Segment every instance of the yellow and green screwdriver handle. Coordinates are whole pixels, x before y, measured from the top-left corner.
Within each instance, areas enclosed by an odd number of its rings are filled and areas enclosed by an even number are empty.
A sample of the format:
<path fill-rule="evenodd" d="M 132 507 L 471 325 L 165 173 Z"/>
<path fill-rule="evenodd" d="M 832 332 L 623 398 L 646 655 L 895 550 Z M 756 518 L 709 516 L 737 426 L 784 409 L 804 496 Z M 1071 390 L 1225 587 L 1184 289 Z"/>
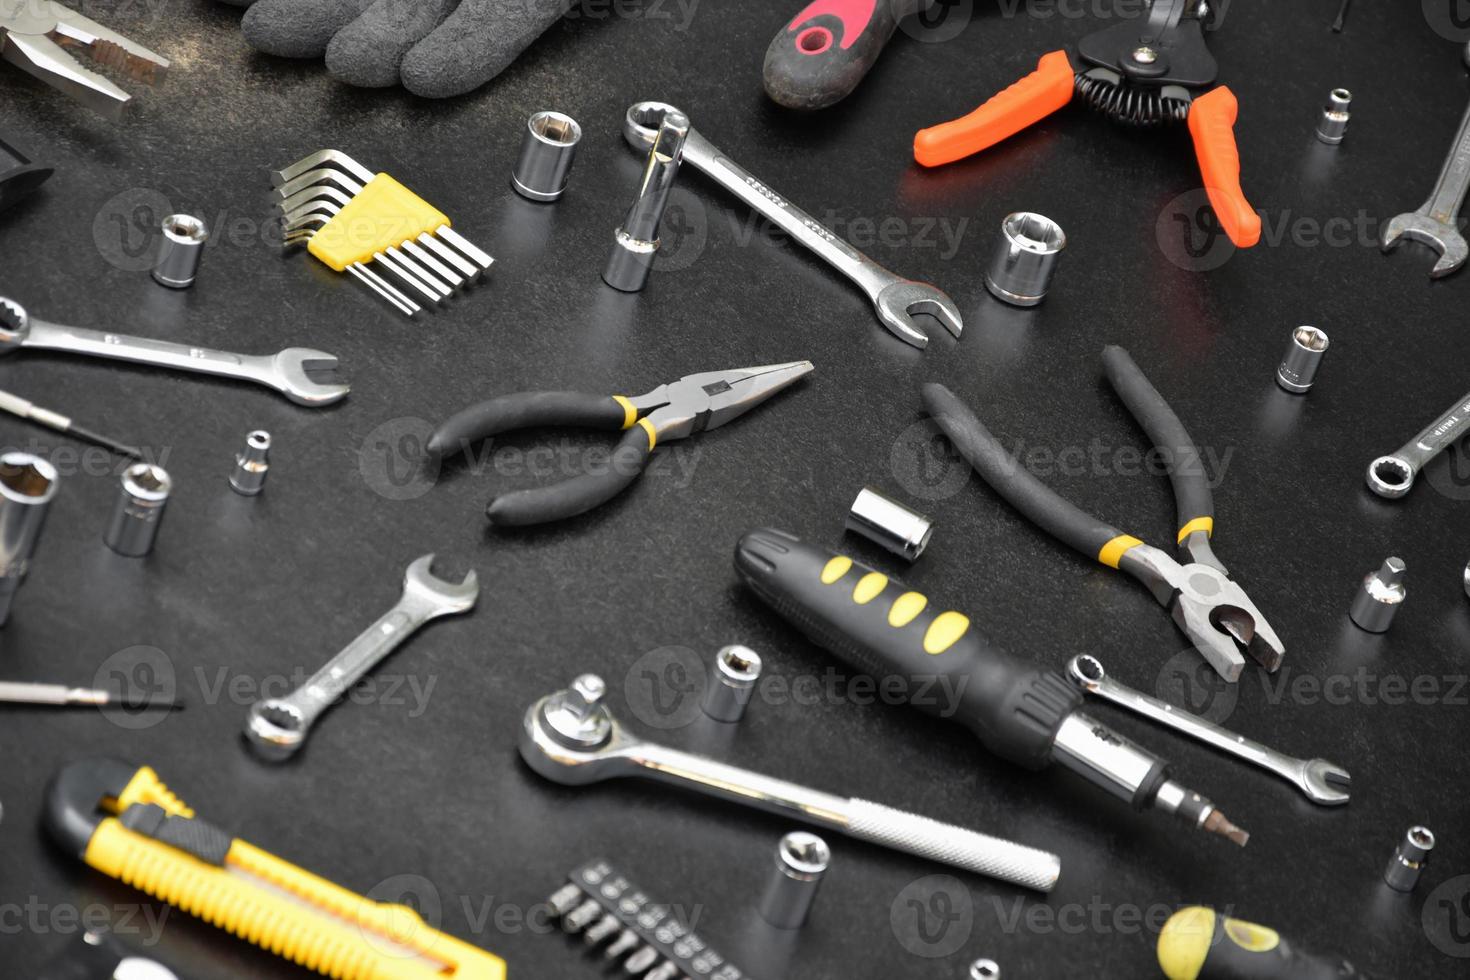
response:
<path fill-rule="evenodd" d="M 1208 908 L 1194 906 L 1177 911 L 1165 925 L 1159 936 L 1157 954 L 1160 966 L 1168 980 L 1343 980 L 1360 976 L 1348 962 L 1306 954 L 1294 948 L 1275 931 L 1263 926 L 1222 916 Z"/>
<path fill-rule="evenodd" d="M 49 834 L 59 845 L 99 871 L 306 969 L 340 980 L 505 980 L 507 967 L 501 958 L 430 927 L 415 911 L 405 906 L 373 901 L 305 871 L 201 821 L 151 770 L 113 759 L 90 759 L 68 764 L 54 776 L 47 790 L 45 821 Z"/>

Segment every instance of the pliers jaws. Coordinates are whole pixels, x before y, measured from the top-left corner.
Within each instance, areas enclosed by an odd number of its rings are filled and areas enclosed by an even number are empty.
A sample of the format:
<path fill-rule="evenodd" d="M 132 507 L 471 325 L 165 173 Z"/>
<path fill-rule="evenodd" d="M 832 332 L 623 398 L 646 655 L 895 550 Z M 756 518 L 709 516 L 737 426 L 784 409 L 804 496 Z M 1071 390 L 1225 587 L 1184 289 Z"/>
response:
<path fill-rule="evenodd" d="M 658 441 L 662 443 L 688 437 L 696 433 L 716 428 L 738 417 L 814 369 L 812 362 L 804 360 L 756 367 L 700 373 L 686 376 L 673 383 L 662 385 L 648 393 L 628 400 L 641 413 L 645 413 L 657 431 Z"/>
<path fill-rule="evenodd" d="M 0 0 L 0 56 L 14 65 L 68 95 L 85 106 L 114 119 L 120 119 L 134 97 L 113 82 L 79 63 L 70 52 L 85 50 L 94 61 L 150 85 L 160 80 L 170 65 L 167 59 L 54 0 Z"/>

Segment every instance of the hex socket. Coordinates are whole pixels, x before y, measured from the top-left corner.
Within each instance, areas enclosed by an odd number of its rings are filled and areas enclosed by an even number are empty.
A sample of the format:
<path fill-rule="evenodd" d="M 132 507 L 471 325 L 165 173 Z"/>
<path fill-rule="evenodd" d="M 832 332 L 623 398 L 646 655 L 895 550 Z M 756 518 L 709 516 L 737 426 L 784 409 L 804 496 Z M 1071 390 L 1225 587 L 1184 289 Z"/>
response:
<path fill-rule="evenodd" d="M 268 431 L 256 430 L 247 435 L 245 449 L 236 456 L 236 465 L 230 479 L 231 486 L 239 494 L 249 496 L 257 495 L 263 490 L 269 470 L 269 452 L 271 445 L 271 437 Z"/>
<path fill-rule="evenodd" d="M 161 227 L 163 240 L 152 274 L 156 282 L 168 288 L 181 289 L 191 287 L 195 280 L 202 255 L 209 236 L 207 226 L 202 219 L 187 214 L 173 214 L 163 219 Z"/>
<path fill-rule="evenodd" d="M 7 452 L 0 456 L 0 627 L 7 622 L 14 597 L 28 571 L 50 504 L 58 489 L 58 475 L 51 463 L 37 456 L 22 452 Z"/>
<path fill-rule="evenodd" d="M 160 467 L 145 462 L 132 465 L 122 474 L 120 494 L 104 539 L 109 548 L 118 554 L 127 557 L 142 557 L 151 553 L 172 487 L 170 475 Z"/>
<path fill-rule="evenodd" d="M 1325 332 L 1314 326 L 1298 326 L 1292 332 L 1291 339 L 1277 371 L 1277 383 L 1285 390 L 1294 394 L 1303 394 L 1310 390 L 1330 344 L 1329 337 Z"/>
<path fill-rule="evenodd" d="M 871 488 L 864 487 L 859 493 L 851 507 L 845 521 L 846 529 L 862 536 L 910 562 L 917 560 L 926 548 L 932 536 L 934 526 L 931 520 L 904 505 Z"/>
<path fill-rule="evenodd" d="M 664 115 L 656 138 L 650 150 L 638 195 L 614 237 L 614 245 L 603 273 L 603 279 L 610 286 L 624 292 L 640 292 L 645 286 L 660 244 L 658 231 L 683 155 L 683 148 L 690 130 L 689 118 L 676 110 Z"/>
<path fill-rule="evenodd" d="M 714 671 L 706 688 L 702 706 L 705 714 L 718 721 L 730 723 L 738 722 L 742 717 L 754 693 L 762 668 L 762 660 L 756 652 L 745 646 L 733 645 L 722 649 L 716 654 Z"/>
<path fill-rule="evenodd" d="M 1393 889 L 1404 892 L 1413 891 L 1435 844 L 1435 836 L 1427 827 L 1415 826 L 1410 828 L 1397 846 L 1384 874 L 1385 882 Z"/>
<path fill-rule="evenodd" d="M 1328 101 L 1322 110 L 1317 130 L 1317 137 L 1321 142 L 1331 145 L 1337 145 L 1343 141 L 1350 119 L 1350 111 L 1352 96 L 1349 90 L 1337 87 L 1330 92 Z"/>
<path fill-rule="evenodd" d="M 830 860 L 830 848 L 819 836 L 806 831 L 795 831 L 784 836 L 778 845 L 774 869 L 759 907 L 759 914 L 772 926 L 783 929 L 798 929 L 805 923 Z"/>
<path fill-rule="evenodd" d="M 987 289 L 998 299 L 1011 305 L 1030 307 L 1039 304 L 1045 297 L 1061 254 L 1067 243 L 1066 235 L 1058 224 L 1043 215 L 1029 212 L 1019 212 L 1008 215 L 1002 222 L 1001 234 L 985 278 Z"/>
<path fill-rule="evenodd" d="M 512 186 L 522 197 L 539 202 L 556 201 L 565 191 L 582 134 L 581 126 L 570 116 L 556 111 L 539 111 L 529 117 L 516 165 L 512 174 Z"/>

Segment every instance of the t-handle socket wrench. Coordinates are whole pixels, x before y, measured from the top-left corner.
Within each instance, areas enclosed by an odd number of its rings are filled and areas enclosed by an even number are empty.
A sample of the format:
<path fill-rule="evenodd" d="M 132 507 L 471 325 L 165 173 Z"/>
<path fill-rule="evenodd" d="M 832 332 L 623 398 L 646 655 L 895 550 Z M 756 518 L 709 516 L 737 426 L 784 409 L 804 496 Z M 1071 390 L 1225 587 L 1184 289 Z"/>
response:
<path fill-rule="evenodd" d="M 915 347 L 924 348 L 930 341 L 913 320 L 914 312 L 934 316 L 957 339 L 964 326 L 957 305 L 934 285 L 905 279 L 885 269 L 735 163 L 691 126 L 683 149 L 684 162 L 701 171 L 858 285 L 870 299 L 880 320 L 891 333 Z M 624 137 L 633 148 L 645 152 L 655 143 L 664 115 L 681 111 L 666 103 L 647 101 L 630 106 L 624 121 Z"/>
<path fill-rule="evenodd" d="M 537 700 L 525 714 L 519 745 L 520 754 L 530 767 L 545 778 L 564 785 L 583 785 L 616 777 L 641 776 L 676 783 L 708 795 L 799 819 L 866 841 L 1048 893 L 1060 874 L 1060 859 L 1056 855 L 868 801 L 837 796 L 634 737 L 618 723 L 602 700 L 607 687 L 601 678 L 591 674 L 579 676 L 570 688 Z"/>
<path fill-rule="evenodd" d="M 1388 499 L 1402 498 L 1408 493 L 1421 469 L 1465 434 L 1465 424 L 1470 418 L 1470 394 L 1468 394 L 1392 455 L 1380 457 L 1371 463 L 1367 472 L 1367 483 L 1375 494 Z"/>
<path fill-rule="evenodd" d="M 1078 687 L 1087 692 L 1275 774 L 1297 786 L 1311 801 L 1323 805 L 1338 805 L 1348 803 L 1350 776 L 1345 770 L 1322 759 L 1303 760 L 1289 756 L 1231 732 L 1207 720 L 1128 687 L 1110 678 L 1097 658 L 1089 655 L 1080 655 L 1068 662 L 1067 675 Z"/>
<path fill-rule="evenodd" d="M 286 697 L 259 701 L 251 707 L 244 735 L 263 760 L 274 762 L 283 761 L 300 749 L 318 717 L 425 623 L 437 618 L 467 612 L 475 605 L 480 591 L 476 574 L 472 569 L 458 585 L 432 575 L 433 553 L 414 560 L 405 573 L 402 596 L 395 606 L 329 661 L 301 687 Z"/>

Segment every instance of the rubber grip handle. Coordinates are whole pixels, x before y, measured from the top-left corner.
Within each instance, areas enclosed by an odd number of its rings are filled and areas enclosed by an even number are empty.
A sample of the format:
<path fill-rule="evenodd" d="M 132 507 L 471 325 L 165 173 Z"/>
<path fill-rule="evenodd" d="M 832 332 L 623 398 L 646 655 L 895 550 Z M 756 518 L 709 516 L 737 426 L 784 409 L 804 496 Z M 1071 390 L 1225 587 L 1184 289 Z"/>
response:
<path fill-rule="evenodd" d="M 786 532 L 764 529 L 747 533 L 738 544 L 735 557 L 736 570 L 752 591 L 811 640 L 852 668 L 874 678 L 886 699 L 895 698 L 941 718 L 958 721 L 974 732 L 990 752 L 1029 768 L 1040 769 L 1049 763 L 1056 729 L 1082 702 L 1081 692 L 1056 673 L 1044 673 L 1031 664 L 984 642 L 965 615 L 936 606 L 924 596 L 847 557 L 805 544 Z"/>
<path fill-rule="evenodd" d="M 1047 54 L 1040 59 L 1037 70 L 994 96 L 968 115 L 918 132 L 913 143 L 916 162 L 927 167 L 940 166 L 980 152 L 1034 124 L 1068 104 L 1075 89 L 1075 73 L 1065 51 L 1058 50 Z"/>
<path fill-rule="evenodd" d="M 1125 536 L 1116 528 L 1091 516 L 1055 493 L 1023 467 L 1019 461 L 1007 453 L 967 406 L 943 385 L 931 383 L 922 386 L 921 395 L 926 409 L 959 452 L 991 487 L 1032 522 L 1083 554 L 1116 567 L 1116 561 L 1104 561 L 1105 550 Z"/>
<path fill-rule="evenodd" d="M 897 2 L 891 0 L 814 0 L 774 37 L 766 53 L 763 72 L 765 89 L 770 98 L 784 107 L 801 110 L 815 110 L 831 106 L 851 93 L 874 65 L 896 30 L 899 17 L 905 13 Z"/>
<path fill-rule="evenodd" d="M 630 427 L 637 415 L 615 398 L 575 392 L 525 392 L 502 396 L 477 404 L 454 415 L 435 429 L 426 446 L 427 452 L 435 457 L 444 457 L 463 452 L 480 440 L 506 432 L 529 428 L 567 426 L 617 430 Z"/>
<path fill-rule="evenodd" d="M 531 526 L 566 519 L 592 510 L 623 492 L 642 473 L 650 458 L 654 441 L 651 430 L 640 425 L 627 432 L 613 452 L 606 469 L 601 472 L 580 475 L 553 485 L 512 492 L 492 499 L 485 510 L 492 525 L 503 527 Z"/>
<path fill-rule="evenodd" d="M 1172 915 L 1161 931 L 1157 946 L 1157 954 L 1161 969 L 1169 980 L 1343 980 L 1360 976 L 1355 968 L 1344 960 L 1317 956 L 1297 950 L 1275 931 L 1266 927 L 1218 915 L 1211 909 L 1196 906 L 1182 909 Z"/>
<path fill-rule="evenodd" d="M 1102 358 L 1107 376 L 1120 397 L 1157 448 L 1168 455 L 1169 474 L 1176 501 L 1177 519 L 1182 530 L 1200 520 L 1213 527 L 1213 496 L 1199 450 L 1180 419 L 1127 352 L 1119 346 L 1109 345 L 1103 349 Z"/>
<path fill-rule="evenodd" d="M 1233 129 L 1238 113 L 1238 101 L 1228 87 L 1221 86 L 1194 100 L 1188 116 L 1188 123 L 1207 194 L 1217 217 L 1230 240 L 1239 248 L 1251 248 L 1260 241 L 1263 222 L 1245 196 L 1240 182 L 1241 164 Z"/>

